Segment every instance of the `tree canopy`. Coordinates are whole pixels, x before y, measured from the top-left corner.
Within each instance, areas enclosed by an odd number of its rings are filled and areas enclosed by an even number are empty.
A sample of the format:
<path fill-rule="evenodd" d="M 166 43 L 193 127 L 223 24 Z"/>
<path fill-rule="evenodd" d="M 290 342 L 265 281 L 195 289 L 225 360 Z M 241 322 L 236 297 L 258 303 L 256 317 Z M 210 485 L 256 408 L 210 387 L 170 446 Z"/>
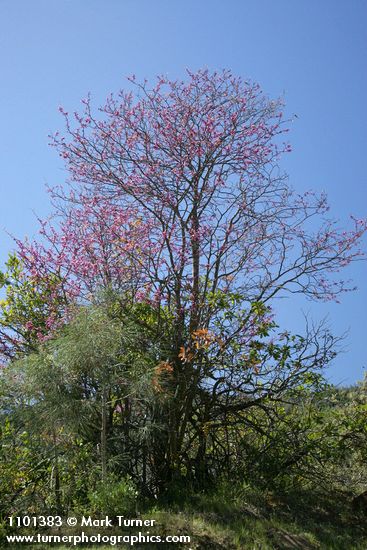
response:
<path fill-rule="evenodd" d="M 61 485 L 72 478 L 83 495 L 76 473 L 81 464 L 97 464 L 93 475 L 106 485 L 111 474 L 129 475 L 123 489 L 129 492 L 131 479 L 147 495 L 161 494 L 178 478 L 199 487 L 225 474 L 229 477 L 263 468 L 262 479 L 276 478 L 297 467 L 316 472 L 315 461 L 327 455 L 317 424 L 323 422 L 314 403 L 321 403 L 327 389 L 322 370 L 334 358 L 337 339 L 323 326 L 306 326 L 303 335 L 295 335 L 276 324 L 275 298 L 298 292 L 313 300 L 335 300 L 354 287 L 338 273 L 363 255 L 358 244 L 367 227 L 367 221 L 355 219 L 347 230 L 330 217 L 326 197 L 310 191 L 301 194 L 294 191 L 278 165 L 281 155 L 289 152 L 281 101 L 268 99 L 257 85 L 225 71 L 215 73 L 204 70 L 188 74 L 185 82 L 159 78 L 154 88 L 130 78 L 130 90 L 111 95 L 95 115 L 89 96 L 83 102 L 83 112 L 72 115 L 61 109 L 67 129 L 50 137 L 70 173 L 67 185 L 50 189 L 54 210 L 52 218 L 42 222 L 37 240 L 16 240 L 16 249 L 0 278 L 7 295 L 1 303 L 0 349 L 8 364 L 4 371 L 3 414 L 11 414 L 13 427 L 44 435 L 49 441 L 40 462 L 54 466 L 56 508 L 70 505 L 75 495 L 61 500 Z M 36 420 L 46 416 L 50 422 L 41 429 Z"/>

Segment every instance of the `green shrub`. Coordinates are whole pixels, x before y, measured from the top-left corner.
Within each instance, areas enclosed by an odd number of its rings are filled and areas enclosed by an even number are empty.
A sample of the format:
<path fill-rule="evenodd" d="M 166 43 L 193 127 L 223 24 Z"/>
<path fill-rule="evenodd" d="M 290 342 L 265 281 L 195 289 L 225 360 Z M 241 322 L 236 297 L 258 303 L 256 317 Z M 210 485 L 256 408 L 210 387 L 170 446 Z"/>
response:
<path fill-rule="evenodd" d="M 130 476 L 120 479 L 116 476 L 111 476 L 104 482 L 100 482 L 95 489 L 88 494 L 89 498 L 90 508 L 89 513 L 97 513 L 112 516 L 133 514 L 136 510 L 138 493 L 135 485 Z"/>

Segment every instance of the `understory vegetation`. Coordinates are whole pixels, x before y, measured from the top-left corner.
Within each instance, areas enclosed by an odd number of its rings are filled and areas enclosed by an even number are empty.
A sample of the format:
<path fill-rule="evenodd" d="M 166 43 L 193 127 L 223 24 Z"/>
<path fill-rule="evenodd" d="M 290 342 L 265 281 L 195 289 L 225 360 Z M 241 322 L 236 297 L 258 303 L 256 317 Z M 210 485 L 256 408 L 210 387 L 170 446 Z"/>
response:
<path fill-rule="evenodd" d="M 192 535 L 192 548 L 364 548 L 366 543 L 365 506 L 357 507 L 353 498 L 365 490 L 367 479 L 367 435 L 366 424 L 367 396 L 365 383 L 349 388 L 336 388 L 318 380 L 318 387 L 312 387 L 310 379 L 285 397 L 282 404 L 270 405 L 265 411 L 247 412 L 242 425 L 232 425 L 230 414 L 225 424 L 208 428 L 204 434 L 205 458 L 199 462 L 200 446 L 192 443 L 195 433 L 193 428 L 187 430 L 186 436 L 191 445 L 180 467 L 161 483 L 152 465 L 156 446 L 163 446 L 166 435 L 163 421 L 148 424 L 147 415 L 167 410 L 171 399 L 169 376 L 156 370 L 154 359 L 143 358 L 144 348 L 137 329 L 130 328 L 130 341 L 123 338 L 116 320 L 108 325 L 105 310 L 83 311 L 53 340 L 44 345 L 42 350 L 14 362 L 2 377 L 2 409 L 0 490 L 3 533 L 29 533 L 30 529 L 8 529 L 8 515 L 115 516 L 156 518 L 157 526 L 150 533 Z M 122 342 L 129 347 L 130 375 L 121 388 L 120 376 L 129 370 L 120 355 Z M 138 373 L 132 369 L 134 354 L 140 357 Z M 110 366 L 104 373 L 99 370 L 102 363 Z M 93 387 L 88 397 L 79 393 Z M 99 387 L 107 388 L 105 401 Z M 127 532 L 116 527 L 112 533 Z M 193 408 L 192 416 L 200 414 Z"/>

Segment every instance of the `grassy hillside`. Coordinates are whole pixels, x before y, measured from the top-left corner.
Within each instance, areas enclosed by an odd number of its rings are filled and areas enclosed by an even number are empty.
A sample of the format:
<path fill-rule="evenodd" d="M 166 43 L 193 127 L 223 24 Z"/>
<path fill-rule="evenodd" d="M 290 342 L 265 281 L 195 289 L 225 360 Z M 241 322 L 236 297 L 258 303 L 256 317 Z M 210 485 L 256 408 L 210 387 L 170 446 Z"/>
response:
<path fill-rule="evenodd" d="M 327 497 L 323 493 L 315 491 L 291 493 L 280 495 L 273 492 L 264 492 L 250 488 L 231 488 L 224 486 L 214 493 L 192 495 L 181 500 L 178 494 L 159 505 L 149 506 L 141 513 L 142 517 L 156 520 L 156 526 L 149 529 L 150 534 L 169 535 L 190 535 L 192 541 L 188 544 L 152 544 L 134 545 L 135 549 L 173 548 L 200 549 L 253 550 L 285 550 L 289 549 L 312 550 L 365 550 L 367 546 L 367 519 L 352 512 L 349 496 L 341 494 Z M 111 529 L 105 534 L 122 534 L 120 530 Z M 114 546 L 92 546 L 101 550 Z M 46 548 L 46 544 L 33 549 Z M 127 549 L 127 545 L 116 545 Z M 85 544 L 77 548 L 87 548 Z M 68 548 L 57 546 L 60 550 Z"/>

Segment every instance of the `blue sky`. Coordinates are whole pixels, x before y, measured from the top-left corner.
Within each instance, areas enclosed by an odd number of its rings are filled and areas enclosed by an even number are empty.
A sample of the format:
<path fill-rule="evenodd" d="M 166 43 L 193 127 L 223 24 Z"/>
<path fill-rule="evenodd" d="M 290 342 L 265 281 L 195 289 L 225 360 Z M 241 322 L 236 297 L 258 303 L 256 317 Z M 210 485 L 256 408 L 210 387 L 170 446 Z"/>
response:
<path fill-rule="evenodd" d="M 12 243 L 5 230 L 18 236 L 33 235 L 37 227 L 34 212 L 42 216 L 50 211 L 44 185 L 62 183 L 66 176 L 56 152 L 48 146 L 48 133 L 63 127 L 58 110 L 60 104 L 70 111 L 80 108 L 80 100 L 90 90 L 97 106 L 107 94 L 126 85 L 125 76 L 134 73 L 138 77 L 151 79 L 161 72 L 173 78 L 184 76 L 187 67 L 193 70 L 203 67 L 211 69 L 230 68 L 236 73 L 259 82 L 265 92 L 273 97 L 284 95 L 287 115 L 297 114 L 289 136 L 294 150 L 282 163 L 293 186 L 301 191 L 310 188 L 327 191 L 334 216 L 345 219 L 351 214 L 361 217 L 367 216 L 367 31 L 367 2 L 362 0 L 14 0 L 0 0 L 0 180 L 1 198 L 0 237 L 0 263 L 4 262 Z M 302 309 L 317 320 L 328 315 L 330 325 L 336 333 L 350 332 L 344 344 L 345 350 L 330 369 L 328 378 L 337 383 L 350 383 L 362 378 L 367 361 L 365 349 L 367 292 L 366 283 L 367 263 L 351 266 L 348 273 L 360 288 L 357 292 L 346 295 L 341 304 L 324 305 L 287 300 L 280 305 L 279 318 L 283 325 L 300 330 L 302 325 Z"/>

